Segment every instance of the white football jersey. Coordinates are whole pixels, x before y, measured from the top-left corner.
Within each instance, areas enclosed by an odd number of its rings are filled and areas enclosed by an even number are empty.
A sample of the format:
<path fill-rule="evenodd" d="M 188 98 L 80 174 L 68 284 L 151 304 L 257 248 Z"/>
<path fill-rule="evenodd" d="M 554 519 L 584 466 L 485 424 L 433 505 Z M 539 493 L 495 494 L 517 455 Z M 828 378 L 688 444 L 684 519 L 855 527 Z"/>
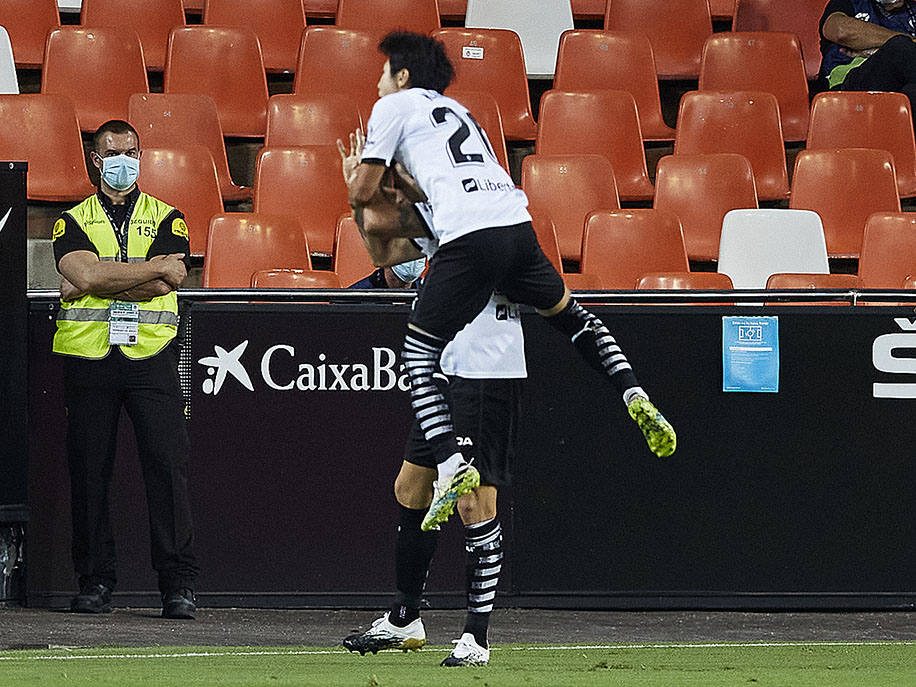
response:
<path fill-rule="evenodd" d="M 464 327 L 444 349 L 440 359 L 440 365 L 444 374 L 472 379 L 497 378 L 501 379 L 526 378 L 527 374 L 523 332 L 520 319 L 518 306 L 501 295 L 493 294 L 487 304 L 477 317 Z M 438 242 L 434 239 L 415 238 L 411 240 L 430 259 L 438 248 Z M 432 217 L 427 206 L 417 204 L 418 210 L 431 230 L 433 226 Z"/>
<path fill-rule="evenodd" d="M 444 374 L 474 379 L 505 378 L 527 378 L 527 373 L 523 335 L 518 306 L 502 296 L 494 294 L 479 315 L 462 329 L 451 342 L 447 344 L 441 356 L 440 365 Z"/>
<path fill-rule="evenodd" d="M 433 90 L 411 88 L 384 96 L 375 103 L 367 127 L 367 137 L 361 160 L 391 164 L 399 161 L 415 179 L 429 200 L 436 222 L 433 230 L 440 244 L 481 229 L 519 224 L 530 220 L 527 197 L 514 183 L 508 173 L 500 166 L 484 131 L 460 103 Z"/>

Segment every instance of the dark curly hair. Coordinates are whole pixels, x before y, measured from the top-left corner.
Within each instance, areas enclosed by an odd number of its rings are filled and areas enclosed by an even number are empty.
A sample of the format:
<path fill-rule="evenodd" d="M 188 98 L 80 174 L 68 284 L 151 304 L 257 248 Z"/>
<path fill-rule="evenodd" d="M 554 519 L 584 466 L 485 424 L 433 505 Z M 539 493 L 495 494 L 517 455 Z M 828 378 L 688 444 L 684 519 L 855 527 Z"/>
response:
<path fill-rule="evenodd" d="M 446 53 L 444 44 L 438 40 L 426 35 L 405 31 L 395 31 L 386 35 L 379 44 L 378 49 L 389 59 L 391 75 L 395 75 L 402 69 L 408 69 L 410 87 L 429 89 L 442 93 L 448 86 L 454 77 L 454 68 Z"/>

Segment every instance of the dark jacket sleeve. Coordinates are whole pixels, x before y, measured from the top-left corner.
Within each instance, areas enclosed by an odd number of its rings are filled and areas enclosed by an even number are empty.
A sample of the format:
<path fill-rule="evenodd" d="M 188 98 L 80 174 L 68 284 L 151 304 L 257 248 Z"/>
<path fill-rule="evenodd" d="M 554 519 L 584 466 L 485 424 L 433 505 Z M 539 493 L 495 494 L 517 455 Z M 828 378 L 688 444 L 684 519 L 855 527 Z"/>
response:
<path fill-rule="evenodd" d="M 98 251 L 87 235 L 72 217 L 65 213 L 54 223 L 52 234 L 52 243 L 56 265 L 59 265 L 61 258 L 68 253 L 79 250 L 86 250 L 98 255 Z"/>
<path fill-rule="evenodd" d="M 157 229 L 157 234 L 147 253 L 147 259 L 160 255 L 181 253 L 185 255 L 184 261 L 188 269 L 190 269 L 190 250 L 188 228 L 183 213 L 175 209 L 164 218 Z"/>

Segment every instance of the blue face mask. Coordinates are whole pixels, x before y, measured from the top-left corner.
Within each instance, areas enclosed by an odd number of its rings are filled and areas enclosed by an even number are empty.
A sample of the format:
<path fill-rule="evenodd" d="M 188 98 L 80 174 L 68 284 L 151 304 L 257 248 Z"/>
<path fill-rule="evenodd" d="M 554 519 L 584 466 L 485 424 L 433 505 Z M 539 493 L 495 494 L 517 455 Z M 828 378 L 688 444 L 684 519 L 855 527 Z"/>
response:
<path fill-rule="evenodd" d="M 421 258 L 395 265 L 391 268 L 395 275 L 403 282 L 410 284 L 417 280 L 424 271 L 426 264 L 426 258 Z"/>
<path fill-rule="evenodd" d="M 101 177 L 110 187 L 118 191 L 123 191 L 128 189 L 137 181 L 139 174 L 139 159 L 122 154 L 114 156 L 102 158 L 102 164 Z"/>

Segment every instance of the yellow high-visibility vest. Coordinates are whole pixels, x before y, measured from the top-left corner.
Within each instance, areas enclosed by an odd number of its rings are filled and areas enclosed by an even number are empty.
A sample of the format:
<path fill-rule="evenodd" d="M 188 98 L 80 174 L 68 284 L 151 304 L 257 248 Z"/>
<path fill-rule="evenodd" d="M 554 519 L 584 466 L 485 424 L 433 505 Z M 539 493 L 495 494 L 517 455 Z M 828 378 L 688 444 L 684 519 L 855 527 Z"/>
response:
<path fill-rule="evenodd" d="M 109 352 L 108 312 L 112 299 L 87 294 L 72 301 L 62 301 L 57 320 L 57 331 L 54 337 L 52 350 L 56 353 L 92 359 L 104 358 Z M 137 344 L 119 346 L 126 357 L 137 359 L 148 358 L 160 352 L 176 335 L 178 323 L 177 293 L 173 291 L 139 303 L 139 331 Z M 156 236 L 159 225 L 175 209 L 160 200 L 141 192 L 137 199 L 127 227 L 127 262 L 141 262 L 146 260 L 147 253 Z M 66 212 L 85 232 L 96 249 L 101 261 L 120 261 L 121 251 L 115 231 L 97 195 L 93 195 Z M 64 219 L 59 219 L 54 232 L 63 228 Z"/>

